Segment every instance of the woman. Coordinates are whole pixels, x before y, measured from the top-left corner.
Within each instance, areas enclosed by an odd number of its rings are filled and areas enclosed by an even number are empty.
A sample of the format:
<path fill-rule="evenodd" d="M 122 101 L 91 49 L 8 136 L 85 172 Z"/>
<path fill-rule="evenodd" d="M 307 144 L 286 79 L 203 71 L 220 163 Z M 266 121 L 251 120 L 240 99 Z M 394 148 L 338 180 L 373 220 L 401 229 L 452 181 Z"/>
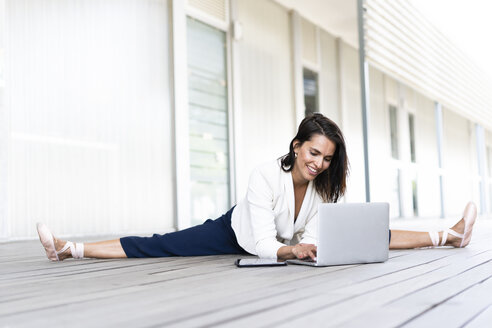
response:
<path fill-rule="evenodd" d="M 344 139 L 341 131 L 334 122 L 320 114 L 315 114 L 305 118 L 301 123 L 297 134 L 290 144 L 289 153 L 280 159 L 258 166 L 251 175 L 246 197 L 224 215 L 215 220 L 207 220 L 204 224 L 180 231 L 161 235 L 155 234 L 151 237 L 126 237 L 118 239 L 84 244 L 67 242 L 55 238 L 44 224 L 38 224 L 38 234 L 50 260 L 58 261 L 71 257 L 110 258 L 188 256 L 227 254 L 252 254 L 264 258 L 293 259 L 316 258 L 316 246 L 317 210 L 319 202 L 337 202 L 345 192 L 348 169 L 348 161 Z M 467 204 L 462 219 L 450 229 L 440 232 L 421 232 L 394 230 L 389 231 L 390 249 L 413 248 L 419 247 L 445 245 L 464 248 L 470 241 L 473 227 L 476 217 L 476 206 L 472 203 Z"/>

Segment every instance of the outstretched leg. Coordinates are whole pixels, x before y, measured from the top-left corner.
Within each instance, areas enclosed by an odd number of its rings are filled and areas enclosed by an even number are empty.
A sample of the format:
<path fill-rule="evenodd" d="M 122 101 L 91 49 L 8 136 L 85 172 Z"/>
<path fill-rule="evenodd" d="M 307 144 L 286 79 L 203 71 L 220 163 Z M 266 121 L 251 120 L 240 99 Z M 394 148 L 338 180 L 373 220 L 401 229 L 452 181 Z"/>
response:
<path fill-rule="evenodd" d="M 391 234 L 390 249 L 405 249 L 440 245 L 443 246 L 464 247 L 468 245 L 471 239 L 471 235 L 477 212 L 475 204 L 471 202 L 466 206 L 461 220 L 455 224 L 452 228 L 445 231 L 438 232 L 425 232 L 396 230 L 391 230 Z"/>
<path fill-rule="evenodd" d="M 69 241 L 65 241 L 54 237 L 48 228 L 44 224 L 38 223 L 37 228 L 40 240 L 45 249 L 48 258 L 53 261 L 60 261 L 70 257 L 79 258 L 87 257 L 98 258 L 125 258 L 127 257 L 120 243 L 120 239 L 110 240 L 92 243 L 73 243 Z"/>
<path fill-rule="evenodd" d="M 193 256 L 227 254 L 242 254 L 246 253 L 238 243 L 231 225 L 232 209 L 216 220 L 208 220 L 203 224 L 179 231 L 162 235 L 155 234 L 151 237 L 124 237 L 119 239 L 103 241 L 92 243 L 73 243 L 55 238 L 44 224 L 38 224 L 38 231 L 41 242 L 45 248 L 48 258 L 53 261 L 59 261 L 70 257 L 77 258 L 87 257 L 94 258 L 160 257 L 175 256 Z"/>
<path fill-rule="evenodd" d="M 423 232 L 415 231 L 395 230 L 391 230 L 391 238 L 389 248 L 392 249 L 406 249 L 424 247 L 431 246 L 433 245 L 428 232 Z"/>
<path fill-rule="evenodd" d="M 113 240 L 109 240 L 90 243 L 84 243 L 83 257 L 92 258 L 108 259 L 109 258 L 125 258 L 127 257 L 122 247 L 119 239 L 115 239 Z M 60 260 L 72 257 L 72 252 L 68 249 L 62 253 L 61 252 L 58 256 Z M 55 238 L 55 246 L 57 251 L 61 250 L 66 241 L 60 240 Z"/>
<path fill-rule="evenodd" d="M 120 239 L 115 239 L 113 240 L 102 241 L 91 243 L 85 243 L 84 253 L 84 257 L 95 258 L 127 258 L 127 257 L 121 245 Z"/>

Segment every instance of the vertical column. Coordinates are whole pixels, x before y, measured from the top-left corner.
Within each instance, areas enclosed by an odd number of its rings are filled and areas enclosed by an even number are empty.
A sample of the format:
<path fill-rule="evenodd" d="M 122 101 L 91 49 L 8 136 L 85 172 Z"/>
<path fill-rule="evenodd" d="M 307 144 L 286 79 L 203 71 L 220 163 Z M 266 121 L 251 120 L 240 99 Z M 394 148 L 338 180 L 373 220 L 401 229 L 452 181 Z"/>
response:
<path fill-rule="evenodd" d="M 479 186 L 480 194 L 480 214 L 483 214 L 487 212 L 486 199 L 486 190 L 487 180 L 485 166 L 486 168 L 485 155 L 486 150 L 485 145 L 485 135 L 483 126 L 477 124 L 475 125 L 476 133 L 477 152 L 478 170 L 480 178 Z"/>
<path fill-rule="evenodd" d="M 343 62 L 344 58 L 343 53 L 343 42 L 341 38 L 336 38 L 335 44 L 336 48 L 336 57 L 337 91 L 337 104 L 338 112 L 340 119 L 340 127 L 342 131 L 346 131 L 347 119 L 348 113 L 346 113 L 345 95 L 344 82 Z"/>
<path fill-rule="evenodd" d="M 365 58 L 364 26 L 364 8 L 363 4 L 364 0 L 357 0 L 358 20 L 359 53 L 360 74 L 361 96 L 362 118 L 364 153 L 365 182 L 366 202 L 370 202 L 370 193 L 369 160 L 368 137 L 369 115 L 370 111 L 369 106 L 369 76 L 368 64 Z"/>
<path fill-rule="evenodd" d="M 439 102 L 435 102 L 435 107 L 436 129 L 437 142 L 438 154 L 438 162 L 439 180 L 440 196 L 441 218 L 445 218 L 444 202 L 443 181 L 442 154 L 443 144 L 442 146 L 443 136 L 443 126 L 442 111 L 442 107 Z"/>
<path fill-rule="evenodd" d="M 241 70 L 240 65 L 240 53 L 238 43 L 242 38 L 242 26 L 238 19 L 237 5 L 236 0 L 229 0 L 230 16 L 230 21 L 233 29 L 228 32 L 228 74 L 229 86 L 228 90 L 229 98 L 229 131 L 230 171 L 230 186 L 231 204 L 236 204 L 238 191 L 237 187 L 237 172 L 241 172 L 245 171 L 239 165 L 243 163 L 242 154 L 243 147 L 241 143 L 242 138 L 241 121 L 242 111 L 240 75 Z"/>
<path fill-rule="evenodd" d="M 410 137 L 408 120 L 409 114 L 407 106 L 407 99 L 409 92 L 408 90 L 401 82 L 397 81 L 398 102 L 397 115 L 399 160 L 400 182 L 400 188 L 399 192 L 400 196 L 400 212 L 402 217 L 414 217 L 413 208 L 412 187 L 412 183 L 414 172 L 412 172 L 410 150 Z"/>
<path fill-rule="evenodd" d="M 190 226 L 190 170 L 189 147 L 189 120 L 188 105 L 187 56 L 186 19 L 185 6 L 185 2 L 181 0 L 172 0 L 171 7 L 172 5 L 172 51 L 173 89 L 174 121 L 175 169 L 176 219 L 175 225 L 180 230 Z"/>
<path fill-rule="evenodd" d="M 321 30 L 319 26 L 315 26 L 315 36 L 317 60 L 318 72 L 317 98 L 318 102 L 318 112 L 324 113 L 325 107 L 325 97 L 323 96 L 325 92 L 322 90 L 327 87 L 325 81 L 326 77 L 322 70 L 323 66 L 322 48 L 321 39 Z"/>
<path fill-rule="evenodd" d="M 292 50 L 293 72 L 293 84 L 294 101 L 296 120 L 296 125 L 293 130 L 296 131 L 298 126 L 301 122 L 305 115 L 304 92 L 303 86 L 302 57 L 302 46 L 301 23 L 299 14 L 293 10 L 290 15 L 291 23 L 291 42 Z"/>
<path fill-rule="evenodd" d="M 6 95 L 7 55 L 7 41 L 8 33 L 6 21 L 6 5 L 5 0 L 0 0 L 0 240 L 9 238 L 8 205 L 8 161 L 9 139 L 10 132 L 9 129 L 9 107 L 7 106 Z"/>

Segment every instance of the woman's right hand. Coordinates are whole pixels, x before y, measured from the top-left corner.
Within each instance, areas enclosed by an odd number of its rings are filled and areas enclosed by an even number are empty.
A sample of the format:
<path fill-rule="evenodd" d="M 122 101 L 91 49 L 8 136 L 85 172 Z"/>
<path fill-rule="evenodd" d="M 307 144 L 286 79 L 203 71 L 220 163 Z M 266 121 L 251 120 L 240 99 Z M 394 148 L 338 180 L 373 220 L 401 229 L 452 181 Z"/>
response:
<path fill-rule="evenodd" d="M 316 245 L 312 244 L 308 244 L 300 243 L 292 247 L 292 253 L 296 258 L 301 259 L 310 258 L 314 261 L 316 261 L 316 253 L 317 249 Z"/>

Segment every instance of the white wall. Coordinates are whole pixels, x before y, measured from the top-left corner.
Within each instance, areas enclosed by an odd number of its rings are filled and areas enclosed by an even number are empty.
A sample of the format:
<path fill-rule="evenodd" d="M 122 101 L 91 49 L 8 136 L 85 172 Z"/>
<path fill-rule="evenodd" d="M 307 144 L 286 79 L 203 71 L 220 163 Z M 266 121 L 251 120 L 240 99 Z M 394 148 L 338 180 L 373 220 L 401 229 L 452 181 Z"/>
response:
<path fill-rule="evenodd" d="M 389 174 L 389 170 L 395 169 L 391 155 L 391 150 L 389 120 L 388 105 L 385 96 L 385 76 L 375 68 L 370 67 L 369 72 L 370 104 L 369 148 L 370 152 L 369 157 L 370 163 L 371 197 L 371 201 L 392 202 L 394 182 L 394 176 Z M 395 204 L 390 204 L 392 209 Z"/>
<path fill-rule="evenodd" d="M 337 54 L 338 51 L 336 38 L 321 29 L 320 34 L 320 41 L 321 67 L 319 79 L 320 79 L 320 112 L 334 121 L 335 123 L 340 124 L 341 120 L 341 113 L 339 103 L 339 90 Z"/>
<path fill-rule="evenodd" d="M 35 236 L 35 221 L 45 221 L 57 234 L 97 234 L 162 231 L 172 229 L 174 213 L 171 118 L 169 86 L 168 11 L 167 1 L 151 1 L 131 0 L 119 1 L 117 7 L 111 0 L 89 1 L 47 1 L 7 0 L 8 31 L 7 94 L 10 117 L 8 191 L 8 235 L 12 238 Z"/>
<path fill-rule="evenodd" d="M 236 114 L 241 116 L 238 136 L 239 142 L 236 146 L 237 199 L 240 200 L 245 194 L 250 174 L 254 167 L 263 162 L 278 158 L 288 152 L 289 143 L 295 135 L 296 128 L 293 95 L 289 16 L 286 10 L 281 6 L 269 1 L 253 0 L 249 1 L 237 1 L 238 19 L 243 25 L 243 37 L 237 44 L 239 65 L 240 87 L 241 99 L 240 108 L 235 108 Z"/>
<path fill-rule="evenodd" d="M 0 0 L 0 240 L 8 238 L 8 213 L 7 209 L 8 197 L 7 183 L 8 179 L 8 159 L 7 161 L 8 149 L 9 123 L 8 112 L 5 103 L 5 52 L 6 25 L 5 20 L 5 0 Z"/>
<path fill-rule="evenodd" d="M 464 206 L 468 200 L 479 200 L 476 196 L 476 191 L 474 190 L 479 188 L 473 183 L 472 179 L 476 173 L 473 167 L 473 157 L 476 153 L 473 149 L 473 132 L 468 120 L 443 107 L 443 163 L 444 175 L 443 179 L 444 199 L 445 212 L 446 216 L 460 216 Z"/>
<path fill-rule="evenodd" d="M 438 151 L 434 102 L 416 92 L 415 102 L 410 105 L 415 111 L 415 145 L 416 159 L 418 168 L 417 179 L 418 193 L 419 217 L 438 217 L 441 215 L 439 177 L 438 170 L 439 166 L 438 159 Z"/>
<path fill-rule="evenodd" d="M 345 137 L 348 156 L 350 163 L 350 173 L 347 184 L 347 191 L 345 197 L 346 202 L 365 202 L 364 169 L 364 160 L 361 110 L 359 68 L 358 54 L 356 50 L 345 43 L 341 43 L 341 54 L 342 58 L 340 67 L 341 71 L 341 96 L 342 110 L 341 128 Z"/>
<path fill-rule="evenodd" d="M 486 162 L 485 173 L 487 178 L 486 193 L 486 198 L 485 200 L 487 204 L 488 202 L 488 206 L 489 212 L 491 208 L 492 210 L 492 132 L 488 131 L 485 131 L 485 142 L 486 150 L 485 158 Z"/>

